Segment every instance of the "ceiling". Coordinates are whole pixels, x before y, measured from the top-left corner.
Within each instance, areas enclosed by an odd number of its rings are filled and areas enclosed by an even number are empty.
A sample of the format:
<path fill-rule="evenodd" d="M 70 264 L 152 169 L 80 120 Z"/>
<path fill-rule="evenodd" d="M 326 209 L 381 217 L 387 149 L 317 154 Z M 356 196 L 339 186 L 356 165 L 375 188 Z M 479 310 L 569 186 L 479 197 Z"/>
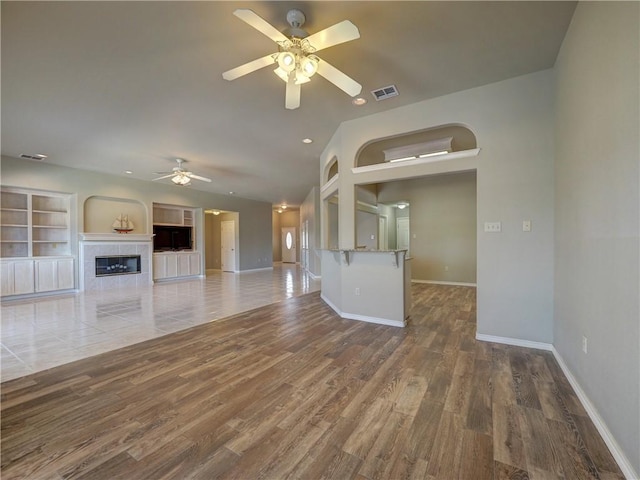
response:
<path fill-rule="evenodd" d="M 209 184 L 193 180 L 191 188 L 274 203 L 300 204 L 319 179 L 319 156 L 341 122 L 447 94 L 552 67 L 575 8 L 575 2 L 422 2 L 418 1 L 239 2 L 2 2 L 2 155 L 18 157 L 22 154 L 48 154 L 47 163 L 119 175 L 130 169 L 134 178 L 151 181 L 157 171 L 171 170 L 177 157 L 187 160 L 186 168 L 214 180 Z M 366 106 L 353 106 L 351 97 L 318 75 L 302 87 L 300 109 L 284 110 L 285 84 L 267 67 L 230 82 L 222 79 L 222 72 L 278 50 L 275 43 L 233 15 L 236 8 L 250 8 L 281 31 L 287 27 L 286 12 L 293 7 L 302 10 L 308 19 L 304 27 L 311 34 L 348 18 L 358 27 L 362 38 L 323 50 L 317 55 L 362 84 Z M 393 84 L 401 95 L 376 103 L 370 91 Z M 315 140 L 309 145 L 301 143 L 307 137 Z"/>

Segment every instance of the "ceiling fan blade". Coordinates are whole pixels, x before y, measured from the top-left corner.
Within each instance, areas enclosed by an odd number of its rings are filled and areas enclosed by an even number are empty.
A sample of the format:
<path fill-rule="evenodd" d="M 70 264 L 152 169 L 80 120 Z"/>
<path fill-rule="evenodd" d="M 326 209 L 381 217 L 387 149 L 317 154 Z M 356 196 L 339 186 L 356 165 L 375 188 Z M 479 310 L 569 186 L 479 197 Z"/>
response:
<path fill-rule="evenodd" d="M 251 10 L 247 9 L 238 9 L 233 12 L 233 14 L 242 20 L 268 37 L 275 42 L 282 42 L 287 40 L 287 37 L 266 21 L 261 17 Z"/>
<path fill-rule="evenodd" d="M 209 182 L 209 183 L 213 181 L 212 180 L 208 178 L 197 175 L 190 173 L 188 175 L 189 179 L 190 178 L 202 181 Z"/>
<path fill-rule="evenodd" d="M 319 74 L 335 85 L 349 95 L 353 97 L 359 95 L 362 89 L 362 86 L 342 72 L 325 61 L 321 60 L 318 63 L 318 68 L 317 73 Z"/>
<path fill-rule="evenodd" d="M 345 20 L 341 22 L 309 36 L 305 39 L 318 51 L 336 45 L 360 38 L 359 30 L 353 23 L 348 20 Z"/>
<path fill-rule="evenodd" d="M 286 109 L 297 109 L 300 105 L 300 101 L 301 85 L 295 83 L 295 75 L 290 75 L 289 79 L 286 85 L 286 89 L 285 104 Z"/>
<path fill-rule="evenodd" d="M 175 176 L 175 173 L 171 173 L 171 174 L 166 175 L 152 179 L 152 181 L 155 181 L 168 178 Z"/>
<path fill-rule="evenodd" d="M 222 74 L 223 78 L 230 81 L 267 66 L 272 65 L 275 61 L 273 57 L 274 54 L 270 54 L 252 61 L 240 66 L 227 71 Z"/>

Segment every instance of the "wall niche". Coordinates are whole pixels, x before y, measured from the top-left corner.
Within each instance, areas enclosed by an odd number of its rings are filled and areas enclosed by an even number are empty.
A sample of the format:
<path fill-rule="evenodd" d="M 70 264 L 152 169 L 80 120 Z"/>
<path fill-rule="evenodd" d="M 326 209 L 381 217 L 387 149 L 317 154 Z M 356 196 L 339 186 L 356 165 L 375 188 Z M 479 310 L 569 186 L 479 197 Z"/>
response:
<path fill-rule="evenodd" d="M 127 215 L 129 219 L 134 225 L 134 230 L 130 233 L 143 234 L 147 234 L 148 218 L 147 209 L 145 205 L 138 200 L 98 196 L 94 196 L 87 198 L 84 204 L 84 233 L 114 233 L 112 224 L 121 215 Z"/>

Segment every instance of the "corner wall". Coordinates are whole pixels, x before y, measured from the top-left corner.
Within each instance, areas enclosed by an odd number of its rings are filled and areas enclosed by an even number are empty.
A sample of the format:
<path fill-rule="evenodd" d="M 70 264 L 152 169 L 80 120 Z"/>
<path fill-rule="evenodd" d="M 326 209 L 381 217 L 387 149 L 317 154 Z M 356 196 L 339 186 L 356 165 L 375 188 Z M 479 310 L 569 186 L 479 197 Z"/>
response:
<path fill-rule="evenodd" d="M 447 124 L 462 124 L 475 133 L 480 154 L 469 161 L 465 170 L 477 169 L 477 234 L 478 334 L 545 343 L 553 343 L 553 172 L 553 71 L 546 70 L 406 106 L 343 123 L 326 148 L 320 161 L 321 170 L 335 154 L 339 161 L 339 232 L 340 248 L 353 248 L 355 227 L 354 187 L 359 181 L 351 170 L 360 147 L 373 140 Z M 484 222 L 502 222 L 502 233 L 484 233 Z M 522 229 L 522 220 L 532 221 L 532 231 L 525 233 Z M 416 176 L 426 175 L 416 167 Z M 436 170 L 438 162 L 429 164 Z M 351 286 L 342 286 L 351 292 Z"/>
<path fill-rule="evenodd" d="M 579 2 L 557 60 L 556 144 L 555 307 L 554 346 L 618 443 L 635 472 L 630 478 L 640 475 L 640 186 L 640 116 L 639 79 L 640 65 L 639 26 L 640 4 L 633 2 Z M 582 336 L 588 339 L 587 354 L 582 351 Z"/>

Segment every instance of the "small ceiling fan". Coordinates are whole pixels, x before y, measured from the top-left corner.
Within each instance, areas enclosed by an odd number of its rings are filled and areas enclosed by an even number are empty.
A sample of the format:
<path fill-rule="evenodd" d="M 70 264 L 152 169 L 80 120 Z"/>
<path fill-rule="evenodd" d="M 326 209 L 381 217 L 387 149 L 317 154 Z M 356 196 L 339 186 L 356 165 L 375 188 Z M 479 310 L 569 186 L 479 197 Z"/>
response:
<path fill-rule="evenodd" d="M 278 45 L 278 51 L 252 61 L 223 73 L 223 78 L 230 81 L 269 65 L 278 65 L 274 72 L 286 83 L 285 106 L 288 110 L 300 107 L 300 96 L 301 84 L 308 82 L 316 72 L 352 97 L 360 94 L 362 86 L 339 70 L 314 54 L 320 50 L 356 39 L 360 37 L 358 28 L 348 20 L 343 21 L 311 35 L 301 28 L 307 18 L 300 10 L 292 9 L 287 14 L 287 21 L 291 27 L 282 33 L 250 9 L 236 9 L 233 14 L 268 37 Z"/>
<path fill-rule="evenodd" d="M 208 182 L 212 182 L 212 180 L 208 178 L 197 175 L 183 168 L 183 163 L 187 163 L 183 159 L 177 158 L 176 161 L 178 164 L 178 166 L 174 167 L 171 172 L 155 172 L 155 173 L 163 176 L 154 179 L 151 181 L 163 180 L 161 179 L 171 178 L 171 181 L 177 185 L 182 186 L 186 186 L 190 185 L 191 178 L 192 179 Z"/>

